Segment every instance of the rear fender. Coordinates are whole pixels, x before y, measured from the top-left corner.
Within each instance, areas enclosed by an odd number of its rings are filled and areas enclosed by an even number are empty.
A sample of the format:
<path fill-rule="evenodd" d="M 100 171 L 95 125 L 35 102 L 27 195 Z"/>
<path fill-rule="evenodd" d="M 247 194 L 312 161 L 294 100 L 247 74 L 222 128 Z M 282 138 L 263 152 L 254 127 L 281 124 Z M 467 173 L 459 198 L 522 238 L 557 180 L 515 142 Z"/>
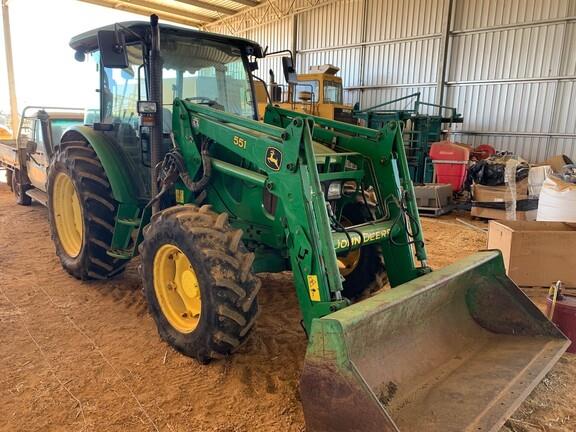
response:
<path fill-rule="evenodd" d="M 113 195 L 116 201 L 126 204 L 138 204 L 143 194 L 144 187 L 140 183 L 138 174 L 133 164 L 122 149 L 115 140 L 107 136 L 103 132 L 95 131 L 92 127 L 82 125 L 80 126 L 74 126 L 66 131 L 60 142 L 72 141 L 80 139 L 85 139 L 95 151 L 103 167 L 112 189 Z"/>

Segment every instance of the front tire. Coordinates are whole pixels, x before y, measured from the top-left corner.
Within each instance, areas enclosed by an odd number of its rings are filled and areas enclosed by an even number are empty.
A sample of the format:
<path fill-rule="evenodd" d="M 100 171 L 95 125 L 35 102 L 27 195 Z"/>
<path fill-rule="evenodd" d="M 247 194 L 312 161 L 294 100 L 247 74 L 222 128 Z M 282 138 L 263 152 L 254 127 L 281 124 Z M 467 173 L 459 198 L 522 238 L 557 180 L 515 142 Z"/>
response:
<path fill-rule="evenodd" d="M 260 288 L 260 281 L 251 271 L 254 255 L 247 251 L 241 240 L 242 231 L 232 229 L 228 222 L 228 214 L 216 214 L 207 206 L 182 205 L 169 208 L 154 215 L 150 224 L 144 229 L 144 242 L 139 246 L 142 259 L 141 270 L 144 289 L 150 312 L 156 323 L 160 336 L 178 351 L 203 363 L 223 357 L 235 351 L 248 337 L 258 315 L 257 294 Z"/>
<path fill-rule="evenodd" d="M 48 204 L 51 233 L 58 256 L 64 269 L 78 279 L 106 279 L 123 271 L 127 261 L 110 257 L 107 252 L 111 245 L 118 203 L 113 199 L 111 187 L 101 163 L 95 152 L 85 140 L 64 142 L 57 148 L 49 168 L 48 179 Z"/>
<path fill-rule="evenodd" d="M 355 300 L 365 293 L 369 293 L 382 287 L 387 283 L 387 275 L 381 251 L 380 245 L 376 244 L 372 244 L 360 248 L 338 257 L 339 261 L 346 266 L 340 269 L 341 274 L 345 279 L 343 283 L 343 295 L 351 300 Z M 345 207 L 343 213 L 344 225 L 356 225 L 361 224 L 370 220 L 369 211 L 363 203 L 355 203 Z"/>

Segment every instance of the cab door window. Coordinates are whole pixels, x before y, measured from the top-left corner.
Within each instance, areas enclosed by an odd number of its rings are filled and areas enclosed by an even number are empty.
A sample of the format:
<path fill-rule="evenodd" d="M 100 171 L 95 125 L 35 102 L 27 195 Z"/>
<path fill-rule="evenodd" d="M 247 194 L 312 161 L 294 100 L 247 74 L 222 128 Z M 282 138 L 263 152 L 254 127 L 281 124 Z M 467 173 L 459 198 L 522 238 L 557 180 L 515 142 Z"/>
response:
<path fill-rule="evenodd" d="M 36 143 L 36 153 L 46 154 L 45 153 L 45 143 L 43 135 L 42 127 L 42 123 L 39 119 L 35 121 L 35 126 L 34 137 L 33 139 Z"/>
<path fill-rule="evenodd" d="M 139 95 L 138 82 L 139 84 L 139 69 L 143 62 L 142 48 L 140 44 L 127 46 L 129 66 L 123 69 L 113 68 L 103 68 L 101 98 L 102 105 L 101 119 L 102 123 L 131 125 L 137 131 L 139 120 L 137 110 L 137 103 Z"/>
<path fill-rule="evenodd" d="M 315 80 L 310 80 L 308 81 L 299 81 L 294 87 L 294 94 L 295 92 L 294 102 L 301 102 L 308 103 L 312 102 L 317 103 L 319 99 L 319 82 Z"/>
<path fill-rule="evenodd" d="M 343 100 L 342 95 L 342 83 L 338 82 L 326 80 L 324 83 L 324 103 L 342 104 Z"/>

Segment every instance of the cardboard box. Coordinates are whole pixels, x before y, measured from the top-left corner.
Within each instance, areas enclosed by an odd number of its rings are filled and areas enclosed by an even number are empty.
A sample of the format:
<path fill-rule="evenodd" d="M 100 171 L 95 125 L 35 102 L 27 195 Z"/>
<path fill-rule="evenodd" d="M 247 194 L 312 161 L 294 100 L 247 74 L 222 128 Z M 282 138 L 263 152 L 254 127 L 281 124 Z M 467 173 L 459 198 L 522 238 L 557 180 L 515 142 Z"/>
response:
<path fill-rule="evenodd" d="M 548 159 L 539 165 L 541 166 L 544 165 L 549 165 L 553 171 L 557 173 L 561 172 L 564 165 L 572 164 L 573 163 L 571 159 L 567 156 L 565 155 L 557 155 Z"/>
<path fill-rule="evenodd" d="M 474 184 L 472 187 L 472 194 L 474 201 L 483 202 L 504 202 L 511 199 L 508 193 L 508 185 L 496 186 L 487 186 L 478 184 Z M 528 198 L 528 178 L 526 178 L 516 183 L 516 199 L 519 200 Z"/>
<path fill-rule="evenodd" d="M 498 249 L 502 252 L 508 276 L 519 286 L 549 286 L 559 280 L 563 281 L 567 287 L 576 288 L 576 255 L 574 251 L 576 247 L 576 225 L 562 222 L 490 221 L 488 237 L 488 249 Z"/>
<path fill-rule="evenodd" d="M 474 206 L 472 206 L 470 216 L 488 219 L 493 219 L 507 221 L 507 214 L 505 209 L 500 209 L 486 208 Z M 516 211 L 516 221 L 535 221 L 537 214 L 537 208 L 536 210 L 522 211 Z"/>
<path fill-rule="evenodd" d="M 419 208 L 442 208 L 453 204 L 453 199 L 452 186 L 449 184 L 443 184 L 427 183 L 422 185 L 414 185 L 414 189 L 417 206 Z"/>

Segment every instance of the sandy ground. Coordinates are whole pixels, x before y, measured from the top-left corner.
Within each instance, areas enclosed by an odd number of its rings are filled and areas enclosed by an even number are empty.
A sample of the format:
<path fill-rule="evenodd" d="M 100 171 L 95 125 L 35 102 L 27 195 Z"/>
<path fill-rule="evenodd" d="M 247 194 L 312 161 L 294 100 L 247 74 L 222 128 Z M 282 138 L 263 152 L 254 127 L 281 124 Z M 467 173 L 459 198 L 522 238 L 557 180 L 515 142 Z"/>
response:
<path fill-rule="evenodd" d="M 226 360 L 202 366 L 170 349 L 159 338 L 142 296 L 135 261 L 121 277 L 107 282 L 80 282 L 65 274 L 55 257 L 47 223 L 47 210 L 38 205 L 27 207 L 16 206 L 7 187 L 0 184 L 0 431 L 216 431 L 227 432 L 262 431 L 303 431 L 304 427 L 298 392 L 298 381 L 306 346 L 293 289 L 286 275 L 266 275 L 260 297 L 262 313 L 252 338 L 236 355 Z M 576 431 L 576 358 L 566 354 L 502 429 L 506 432 L 559 431 Z M 464 226 L 455 219 L 465 215 L 452 215 L 438 219 L 425 219 L 423 223 L 432 267 L 439 268 L 484 247 L 486 234 Z M 545 294 L 542 289 L 533 289 L 528 293 L 542 303 Z M 481 222 L 473 222 L 480 228 L 487 227 Z"/>

